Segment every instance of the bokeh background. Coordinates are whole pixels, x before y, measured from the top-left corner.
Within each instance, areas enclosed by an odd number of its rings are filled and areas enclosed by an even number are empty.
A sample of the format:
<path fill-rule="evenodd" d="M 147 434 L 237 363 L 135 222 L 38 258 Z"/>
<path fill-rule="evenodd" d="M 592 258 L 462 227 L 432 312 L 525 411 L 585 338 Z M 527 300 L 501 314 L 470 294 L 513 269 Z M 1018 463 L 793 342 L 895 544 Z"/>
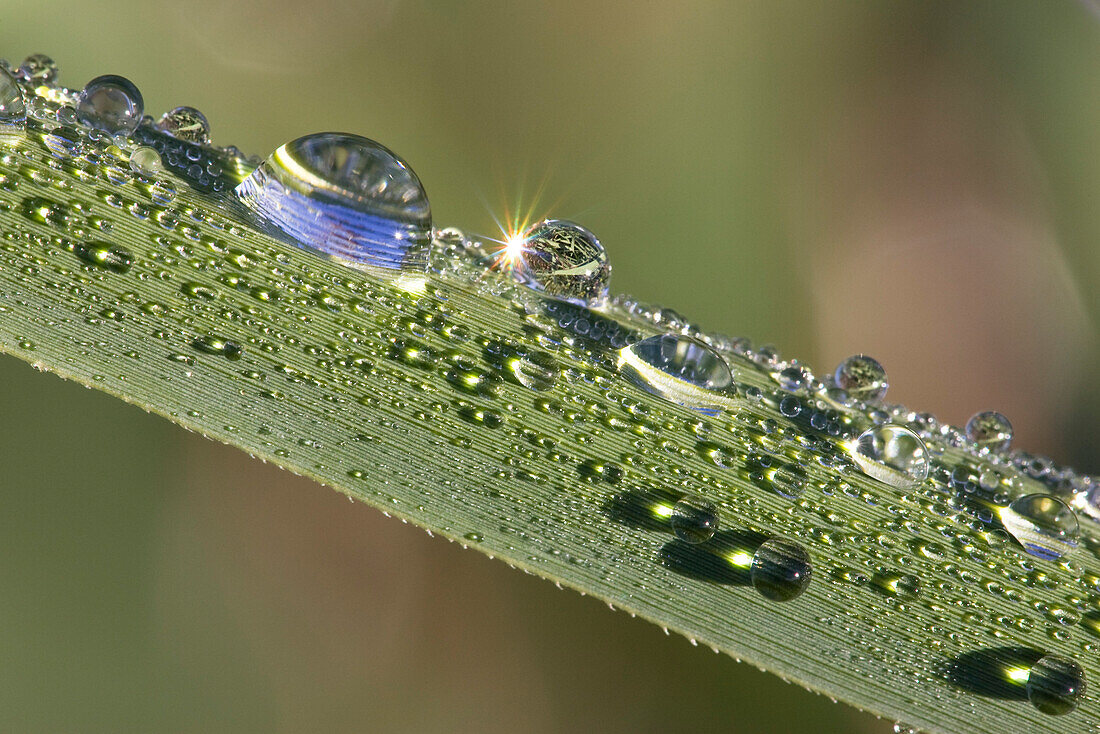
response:
<path fill-rule="evenodd" d="M 893 399 L 961 425 L 976 410 L 1000 409 L 1015 423 L 1018 445 L 1092 472 L 1099 471 L 1096 390 L 1100 296 L 1100 17 L 1096 6 L 1067 0 L 966 2 L 600 2 L 264 1 L 0 0 L 0 55 L 14 61 L 41 50 L 60 62 L 63 82 L 76 88 L 102 72 L 126 75 L 141 88 L 151 115 L 185 103 L 208 114 L 216 142 L 263 154 L 304 133 L 341 129 L 378 139 L 402 154 L 425 181 L 438 223 L 493 235 L 495 218 L 517 208 L 581 221 L 600 235 L 613 259 L 613 289 L 675 308 L 707 327 L 770 344 L 824 372 L 855 351 L 871 354 L 887 366 Z M 0 730 L 17 731 L 769 732 L 887 732 L 886 723 L 759 672 L 443 541 L 111 399 L 4 358 L 0 360 L 0 660 Z"/>

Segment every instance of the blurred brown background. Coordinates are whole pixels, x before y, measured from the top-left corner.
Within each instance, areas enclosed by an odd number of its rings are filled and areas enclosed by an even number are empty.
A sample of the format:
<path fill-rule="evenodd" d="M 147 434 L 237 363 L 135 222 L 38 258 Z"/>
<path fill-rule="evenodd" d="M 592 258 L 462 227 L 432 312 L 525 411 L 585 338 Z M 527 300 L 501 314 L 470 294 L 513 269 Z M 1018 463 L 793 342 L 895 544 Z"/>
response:
<path fill-rule="evenodd" d="M 39 1 L 0 0 L 0 54 L 13 62 L 40 50 L 60 62 L 64 84 L 77 87 L 100 73 L 121 73 L 137 83 L 153 116 L 181 103 L 199 107 L 210 117 L 216 142 L 263 154 L 297 135 L 332 129 L 375 137 L 403 155 L 425 181 L 438 223 L 493 234 L 493 217 L 543 191 L 536 213 L 576 219 L 600 234 L 612 257 L 614 289 L 675 308 L 707 327 L 769 343 L 825 372 L 848 353 L 867 352 L 887 366 L 893 399 L 960 424 L 978 410 L 998 408 L 1014 421 L 1019 446 L 1098 472 L 1096 371 L 1100 317 L 1100 21 L 1094 6 L 1062 0 L 967 2 L 405 2 Z M 658 629 L 437 539 L 98 394 L 61 382 L 7 358 L 0 360 L 0 448 L 6 470 L 0 512 L 0 650 L 7 674 L 0 691 L 0 729 L 8 731 L 781 732 L 887 732 L 892 726 L 660 633 Z"/>

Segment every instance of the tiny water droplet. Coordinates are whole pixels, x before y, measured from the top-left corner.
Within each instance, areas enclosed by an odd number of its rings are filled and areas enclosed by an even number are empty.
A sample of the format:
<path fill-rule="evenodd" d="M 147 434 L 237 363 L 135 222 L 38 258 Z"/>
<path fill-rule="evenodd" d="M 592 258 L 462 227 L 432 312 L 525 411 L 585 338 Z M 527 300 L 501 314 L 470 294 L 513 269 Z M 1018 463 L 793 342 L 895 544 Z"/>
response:
<path fill-rule="evenodd" d="M 878 361 L 868 356 L 860 354 L 846 358 L 836 369 L 834 379 L 837 386 L 844 390 L 854 398 L 868 402 L 879 402 L 885 397 L 889 384 L 887 378 L 886 371 Z"/>
<path fill-rule="evenodd" d="M 231 341 L 215 335 L 204 335 L 195 339 L 192 344 L 197 350 L 209 354 L 222 356 L 229 360 L 234 361 L 241 358 L 243 350 L 239 345 Z"/>
<path fill-rule="evenodd" d="M 157 129 L 177 139 L 201 145 L 209 144 L 209 124 L 205 116 L 197 109 L 186 106 L 181 106 L 165 113 L 156 124 Z"/>
<path fill-rule="evenodd" d="M 976 414 L 970 418 L 966 425 L 966 432 L 971 441 L 983 448 L 987 448 L 992 451 L 1004 451 L 1009 448 L 1013 435 L 1013 428 L 1007 417 L 995 411 L 984 411 Z"/>
<path fill-rule="evenodd" d="M 234 190 L 241 201 L 266 224 L 291 237 L 295 242 L 348 263 L 399 269 L 427 270 L 427 254 L 432 232 L 430 205 L 423 186 L 411 168 L 393 152 L 376 142 L 359 136 L 339 133 L 320 133 L 299 138 L 279 148 Z"/>
<path fill-rule="evenodd" d="M 753 587 L 763 596 L 774 601 L 789 601 L 800 595 L 808 585 L 812 577 L 812 563 L 808 553 L 799 543 L 779 538 L 772 538 L 761 544 L 755 551 L 750 568 L 750 577 Z"/>
<path fill-rule="evenodd" d="M 539 359 L 528 357 L 516 357 L 508 362 L 508 366 L 513 376 L 524 386 L 536 391 L 547 391 L 554 387 L 560 374 L 560 369 L 551 361 L 547 359 Z"/>
<path fill-rule="evenodd" d="M 153 148 L 149 146 L 140 146 L 131 153 L 129 162 L 131 169 L 137 173 L 148 176 L 155 175 L 163 170 L 162 161 L 158 152 Z"/>
<path fill-rule="evenodd" d="M 523 235 L 512 240 L 504 253 L 516 278 L 529 287 L 556 298 L 590 306 L 601 305 L 607 298 L 611 267 L 603 246 L 593 233 L 578 224 L 563 220 L 546 220 L 532 226 Z"/>
<path fill-rule="evenodd" d="M 19 69 L 20 76 L 35 86 L 52 84 L 58 78 L 59 68 L 54 60 L 45 54 L 32 54 L 24 59 Z"/>
<path fill-rule="evenodd" d="M 1047 560 L 1057 560 L 1077 545 L 1079 532 L 1078 520 L 1073 510 L 1060 500 L 1050 495 L 1036 493 L 1017 498 L 1006 507 L 1000 509 L 999 516 L 1006 529 L 1023 547 L 1028 553 Z"/>
<path fill-rule="evenodd" d="M 733 397 L 718 394 L 732 387 L 733 379 L 729 366 L 717 352 L 706 344 L 686 336 L 670 335 L 657 335 L 632 344 L 620 350 L 618 366 L 627 379 L 647 391 L 672 401 L 707 412 L 714 412 L 723 405 L 732 403 Z"/>
<path fill-rule="evenodd" d="M 1053 715 L 1062 715 L 1074 711 L 1086 690 L 1085 673 L 1079 664 L 1071 659 L 1056 655 L 1046 655 L 1038 660 L 1030 669 L 1026 686 L 1026 693 L 1031 704 L 1042 713 Z"/>
<path fill-rule="evenodd" d="M 74 250 L 75 254 L 87 264 L 117 273 L 126 273 L 131 267 L 133 259 L 131 254 L 125 250 L 109 243 L 97 241 L 93 241 L 77 245 Z"/>
<path fill-rule="evenodd" d="M 0 66 L 0 140 L 6 135 L 21 133 L 25 130 L 26 114 L 26 106 L 23 96 L 21 87 L 13 75 L 4 68 Z"/>
<path fill-rule="evenodd" d="M 142 117 L 144 110 L 144 103 L 141 93 L 133 83 L 124 77 L 116 75 L 103 75 L 90 80 L 80 93 L 77 105 L 77 115 L 81 122 L 92 127 L 103 130 L 113 135 L 131 133 L 136 128 Z"/>
<path fill-rule="evenodd" d="M 924 481 L 928 476 L 930 464 L 927 448 L 919 436 L 908 428 L 894 424 L 885 424 L 865 430 L 852 445 L 852 453 L 855 460 L 866 474 L 886 484 L 902 488 L 914 486 Z"/>
<path fill-rule="evenodd" d="M 683 541 L 694 544 L 702 543 L 710 539 L 718 529 L 719 521 L 718 510 L 714 504 L 698 496 L 689 495 L 682 498 L 674 504 L 670 517 L 670 523 L 676 536 Z"/>

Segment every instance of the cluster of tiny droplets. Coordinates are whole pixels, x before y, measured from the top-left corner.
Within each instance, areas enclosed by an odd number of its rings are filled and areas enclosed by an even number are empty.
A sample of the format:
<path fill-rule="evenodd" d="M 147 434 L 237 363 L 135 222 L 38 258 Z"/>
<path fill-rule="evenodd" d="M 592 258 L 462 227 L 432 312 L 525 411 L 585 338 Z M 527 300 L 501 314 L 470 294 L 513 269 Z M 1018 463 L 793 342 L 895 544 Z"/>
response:
<path fill-rule="evenodd" d="M 822 378 L 796 360 L 784 360 L 773 346 L 754 347 L 748 339 L 707 332 L 671 309 L 646 305 L 622 294 L 605 298 L 609 266 L 597 239 L 578 225 L 550 219 L 539 226 L 573 227 L 541 238 L 539 256 L 556 282 L 537 282 L 538 273 L 513 277 L 501 266 L 500 249 L 453 228 L 436 229 L 425 269 L 442 277 L 477 282 L 484 291 L 510 300 L 536 324 L 549 320 L 570 333 L 566 340 L 600 345 L 621 355 L 619 365 L 627 379 L 652 393 L 708 414 L 743 400 L 766 405 L 807 430 L 802 440 L 842 444 L 852 458 L 828 457 L 822 465 L 857 467 L 873 479 L 901 488 L 917 487 L 930 478 L 959 495 L 991 497 L 993 506 L 972 511 L 976 522 L 988 524 L 997 511 L 1004 527 L 1032 557 L 1057 561 L 1078 543 L 1077 511 L 1100 522 L 1100 481 L 1012 447 L 1012 428 L 1007 418 L 993 411 L 976 414 L 963 429 L 940 422 L 933 415 L 882 402 L 887 390 L 886 371 L 867 355 L 854 355 Z M 177 107 L 156 121 L 145 115 L 139 90 L 123 77 L 101 76 L 78 91 L 57 85 L 58 67 L 47 56 L 33 55 L 16 68 L 0 60 L 0 135 L 20 127 L 39 136 L 53 157 L 102 166 L 104 177 L 113 184 L 140 183 L 157 204 L 173 200 L 173 185 L 159 176 L 164 167 L 178 174 L 194 189 L 215 194 L 226 190 L 226 181 L 241 181 L 261 160 L 244 158 L 238 149 L 211 146 L 206 118 L 194 108 Z M 716 504 L 696 494 L 684 494 L 659 507 L 677 541 L 744 557 L 744 569 L 757 591 L 771 601 L 793 600 L 809 584 L 812 568 L 808 552 L 795 542 L 773 536 L 743 549 L 726 547 Z M 1071 710 L 1084 687 L 1083 674 L 1073 661 L 1049 655 L 1033 663 L 1026 695 L 1041 712 L 1057 714 Z M 519 383 L 537 392 L 552 390 L 560 374 L 554 362 L 524 354 L 504 360 Z M 806 483 L 791 466 L 774 466 L 766 456 L 750 456 L 745 462 L 782 497 L 797 499 Z M 127 251 L 93 240 L 74 246 L 72 252 L 88 266 L 115 273 L 127 273 L 133 262 Z M 235 361 L 242 356 L 240 345 L 208 334 L 190 344 L 195 351 Z M 872 580 L 890 593 L 916 593 L 920 580 L 903 574 Z M 578 231 L 589 235 L 580 257 L 576 246 L 556 264 L 553 242 L 574 240 Z M 31 219 L 64 216 L 37 203 L 23 212 Z M 950 452 L 970 458 L 951 471 L 939 460 Z M 477 375 L 454 374 L 454 382 L 470 390 Z M 187 296 L 205 298 L 202 284 L 184 284 Z M 726 460 L 718 446 L 708 457 L 721 467 Z M 749 371 L 765 378 L 738 382 L 738 375 Z M 414 350 L 403 352 L 403 360 L 425 359 Z M 763 421 L 764 434 L 777 430 Z M 92 175 L 77 166 L 75 176 Z"/>

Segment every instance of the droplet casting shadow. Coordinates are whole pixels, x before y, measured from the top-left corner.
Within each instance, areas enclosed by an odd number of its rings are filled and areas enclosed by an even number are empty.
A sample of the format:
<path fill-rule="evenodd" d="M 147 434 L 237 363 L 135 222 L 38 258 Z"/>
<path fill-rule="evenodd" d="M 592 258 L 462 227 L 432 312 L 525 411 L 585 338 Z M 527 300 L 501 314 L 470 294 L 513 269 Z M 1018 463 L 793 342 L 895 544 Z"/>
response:
<path fill-rule="evenodd" d="M 1042 651 L 1030 648 L 1007 646 L 978 650 L 958 656 L 944 666 L 943 673 L 948 681 L 960 689 L 988 697 L 1009 700 L 1027 700 L 1026 685 L 1011 678 L 1008 673 L 1015 669 L 1029 670 L 1044 655 Z"/>
<path fill-rule="evenodd" d="M 722 584 L 743 586 L 751 584 L 750 569 L 751 559 L 757 548 L 769 538 L 765 535 L 744 530 L 727 530 L 716 533 L 710 540 L 699 544 L 693 544 L 677 539 L 668 542 L 659 552 L 662 563 L 672 571 L 694 579 Z"/>

